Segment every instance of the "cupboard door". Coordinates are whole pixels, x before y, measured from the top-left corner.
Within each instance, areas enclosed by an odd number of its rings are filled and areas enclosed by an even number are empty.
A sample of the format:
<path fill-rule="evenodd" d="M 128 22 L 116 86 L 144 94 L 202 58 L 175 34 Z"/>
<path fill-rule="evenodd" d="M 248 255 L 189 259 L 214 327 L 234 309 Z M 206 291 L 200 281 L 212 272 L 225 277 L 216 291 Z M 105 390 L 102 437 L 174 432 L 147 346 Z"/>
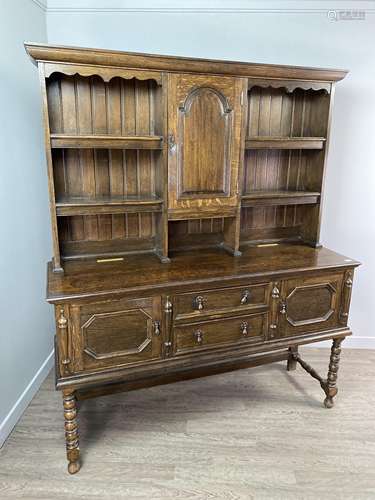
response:
<path fill-rule="evenodd" d="M 339 326 L 339 315 L 340 301 L 343 279 L 343 275 L 341 273 L 309 278 L 300 278 L 288 280 L 283 283 L 282 292 L 282 299 L 280 303 L 280 330 L 282 336 L 291 336 L 306 333 L 334 328 Z"/>
<path fill-rule="evenodd" d="M 143 298 L 117 301 L 79 306 L 72 306 L 72 312 L 75 367 L 76 371 L 106 368 L 148 361 L 148 360 L 160 358 L 162 353 L 161 315 L 160 298 Z"/>
<path fill-rule="evenodd" d="M 169 219 L 211 216 L 209 215 L 234 215 L 238 199 L 238 175 L 241 138 L 241 117 L 242 113 L 241 96 L 244 86 L 243 79 L 227 77 L 176 74 L 169 76 L 168 98 L 169 152 Z"/>

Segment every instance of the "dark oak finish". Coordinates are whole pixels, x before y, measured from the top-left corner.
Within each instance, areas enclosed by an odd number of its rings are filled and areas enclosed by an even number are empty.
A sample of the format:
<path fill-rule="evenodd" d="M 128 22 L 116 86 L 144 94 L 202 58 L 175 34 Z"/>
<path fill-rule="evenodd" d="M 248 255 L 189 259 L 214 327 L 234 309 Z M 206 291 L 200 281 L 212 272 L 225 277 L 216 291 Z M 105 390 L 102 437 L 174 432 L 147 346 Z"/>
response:
<path fill-rule="evenodd" d="M 307 246 L 295 244 L 276 244 L 271 246 L 244 246 L 241 258 L 234 260 L 222 250 L 211 249 L 196 251 L 175 252 L 170 264 L 161 267 L 157 258 L 151 256 L 146 258 L 141 255 L 125 256 L 122 262 L 109 262 L 98 265 L 94 259 L 66 262 L 64 275 L 53 272 L 52 264 L 48 264 L 47 293 L 47 301 L 56 304 L 77 300 L 91 300 L 97 298 L 109 299 L 116 298 L 139 291 L 143 294 L 151 291 L 160 294 L 162 290 L 174 287 L 188 289 L 192 286 L 202 291 L 212 288 L 221 288 L 242 282 L 247 286 L 250 280 L 262 283 L 284 277 L 320 274 L 324 271 L 357 267 L 358 262 L 340 255 L 326 248 L 314 249 Z"/>
<path fill-rule="evenodd" d="M 157 70 L 174 72 L 228 74 L 236 76 L 249 76 L 294 79 L 310 80 L 319 87 L 325 81 L 338 81 L 344 78 L 348 72 L 347 70 L 335 69 L 311 68 L 291 66 L 239 62 L 157 55 L 87 48 L 68 47 L 27 42 L 26 46 L 29 54 L 34 61 L 49 61 L 86 64 L 92 64 L 100 66 L 111 66 L 127 68 L 152 68 Z"/>
<path fill-rule="evenodd" d="M 267 314 L 255 314 L 219 319 L 213 319 L 176 326 L 173 331 L 174 345 L 174 354 L 183 354 L 192 353 L 197 350 L 201 351 L 226 345 L 251 342 L 261 342 L 266 339 Z"/>
<path fill-rule="evenodd" d="M 174 217 L 189 218 L 190 213 L 208 213 L 213 216 L 223 216 L 223 210 L 233 206 L 233 215 L 238 204 L 238 168 L 241 136 L 240 131 L 242 118 L 241 95 L 243 84 L 242 79 L 210 76 L 170 75 L 168 91 L 168 114 L 169 178 L 168 203 L 169 213 Z"/>
<path fill-rule="evenodd" d="M 133 195 L 125 197 L 103 196 L 93 198 L 77 197 L 62 197 L 56 200 L 56 212 L 57 216 L 95 215 L 100 214 L 128 213 L 151 212 L 161 212 L 163 200 L 155 196 L 150 197 Z"/>
<path fill-rule="evenodd" d="M 140 251 L 155 254 L 164 263 L 169 262 L 171 251 L 221 246 L 234 257 L 241 255 L 240 246 L 247 243 L 292 240 L 319 247 L 321 207 L 334 84 L 345 76 L 345 71 L 287 67 L 189 59 L 30 44 L 26 44 L 27 51 L 38 63 L 43 97 L 54 253 L 54 271 L 62 271 L 67 260 L 91 257 L 116 257 Z"/>
<path fill-rule="evenodd" d="M 299 364 L 319 382 L 326 395 L 325 406 L 332 407 L 336 389 L 341 340 L 351 334 L 348 321 L 354 269 L 359 263 L 321 247 L 319 241 L 322 196 L 335 82 L 344 78 L 346 71 L 205 60 L 98 50 L 26 44 L 27 53 L 38 63 L 42 91 L 54 255 L 48 266 L 47 300 L 55 306 L 56 330 L 56 385 L 63 393 L 68 469 L 72 475 L 80 469 L 76 400 L 215 374 L 286 359 L 289 372 Z M 322 378 L 297 352 L 300 345 L 332 339 L 333 343 L 327 380 Z"/>
<path fill-rule="evenodd" d="M 242 195 L 242 207 L 268 206 L 277 205 L 277 206 L 281 205 L 285 206 L 290 205 L 317 204 L 320 194 L 319 192 L 299 191 L 252 191 L 254 192 Z"/>
<path fill-rule="evenodd" d="M 70 390 L 63 390 L 63 401 L 65 425 L 65 429 L 66 447 L 68 463 L 68 470 L 70 474 L 76 474 L 80 469 L 80 465 L 79 456 L 80 458 L 78 431 L 76 398 L 74 392 Z"/>
<path fill-rule="evenodd" d="M 287 137 L 289 138 L 281 137 L 247 137 L 245 144 L 246 149 L 319 149 L 317 150 L 323 149 L 324 145 L 325 138 L 313 137 Z"/>
<path fill-rule="evenodd" d="M 65 134 L 51 134 L 51 148 L 73 148 L 120 149 L 162 149 L 162 137 L 156 136 L 133 136 L 124 136 L 86 135 L 72 136 Z"/>

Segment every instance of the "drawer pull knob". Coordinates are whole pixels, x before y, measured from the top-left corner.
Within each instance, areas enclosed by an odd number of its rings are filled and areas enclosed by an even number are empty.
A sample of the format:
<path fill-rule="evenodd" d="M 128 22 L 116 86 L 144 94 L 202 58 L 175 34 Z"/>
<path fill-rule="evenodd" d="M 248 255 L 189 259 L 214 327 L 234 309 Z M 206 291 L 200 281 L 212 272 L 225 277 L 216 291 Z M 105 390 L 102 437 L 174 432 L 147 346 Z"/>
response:
<path fill-rule="evenodd" d="M 248 303 L 250 296 L 250 291 L 248 290 L 244 290 L 242 294 L 242 298 L 241 298 L 240 302 L 242 305 Z"/>
<path fill-rule="evenodd" d="M 286 314 L 286 303 L 285 301 L 281 301 L 280 306 L 280 313 L 282 314 Z"/>
<path fill-rule="evenodd" d="M 204 298 L 202 296 L 198 296 L 194 299 L 193 304 L 193 306 L 198 310 L 200 311 L 204 309 Z"/>
<path fill-rule="evenodd" d="M 194 334 L 195 339 L 198 344 L 202 344 L 203 340 L 203 332 L 201 330 L 197 330 Z"/>
<path fill-rule="evenodd" d="M 249 331 L 248 333 L 249 327 L 248 322 L 244 321 L 243 321 L 240 326 L 242 335 L 246 337 L 247 336 L 248 336 Z"/>
<path fill-rule="evenodd" d="M 155 321 L 154 324 L 154 334 L 157 336 L 161 335 L 160 334 L 160 321 Z"/>

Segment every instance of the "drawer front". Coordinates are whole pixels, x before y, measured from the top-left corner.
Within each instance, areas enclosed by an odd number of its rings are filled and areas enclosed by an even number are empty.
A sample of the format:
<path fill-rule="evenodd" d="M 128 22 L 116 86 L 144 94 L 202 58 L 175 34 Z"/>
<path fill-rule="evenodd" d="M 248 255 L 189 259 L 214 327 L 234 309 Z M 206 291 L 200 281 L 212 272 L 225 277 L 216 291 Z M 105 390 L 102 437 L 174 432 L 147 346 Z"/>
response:
<path fill-rule="evenodd" d="M 74 371 L 108 368 L 141 362 L 161 357 L 162 349 L 161 314 L 161 298 L 143 298 L 139 299 L 124 300 L 80 306 L 71 306 L 71 329 Z"/>
<path fill-rule="evenodd" d="M 192 319 L 198 318 L 206 314 L 235 311 L 237 313 L 252 307 L 267 306 L 269 294 L 269 284 L 263 284 L 235 287 L 199 291 L 192 293 L 185 293 L 176 295 L 174 300 L 175 320 L 182 320 L 186 318 Z"/>
<path fill-rule="evenodd" d="M 212 348 L 241 343 L 260 342 L 264 340 L 267 327 L 267 313 L 261 314 L 250 314 L 237 317 L 224 319 L 198 322 L 174 327 L 173 332 L 173 349 L 175 355 Z"/>
<path fill-rule="evenodd" d="M 279 318 L 280 332 L 281 336 L 290 336 L 333 328 L 340 326 L 339 318 L 341 297 L 343 285 L 343 273 L 337 273 L 319 277 L 290 279 L 283 282 L 279 313 Z"/>

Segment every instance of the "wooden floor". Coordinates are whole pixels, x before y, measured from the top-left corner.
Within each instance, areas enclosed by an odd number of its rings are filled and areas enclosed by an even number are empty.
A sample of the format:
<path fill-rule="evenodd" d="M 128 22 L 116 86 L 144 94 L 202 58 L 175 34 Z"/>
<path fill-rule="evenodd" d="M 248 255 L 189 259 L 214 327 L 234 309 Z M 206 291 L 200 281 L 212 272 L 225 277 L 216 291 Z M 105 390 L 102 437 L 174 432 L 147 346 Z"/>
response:
<path fill-rule="evenodd" d="M 375 351 L 343 350 L 339 378 L 339 392 L 335 408 L 328 410 L 322 407 L 323 395 L 318 383 L 299 367 L 295 372 L 286 373 L 284 363 L 280 363 L 197 380 L 101 398 L 84 402 L 79 415 L 83 467 L 75 477 L 66 472 L 61 395 L 54 391 L 52 373 L 47 379 L 0 452 L 0 499 L 114 499 L 121 498 L 142 500 L 167 499 L 336 499 L 375 499 Z M 329 350 L 305 348 L 302 352 L 305 359 L 325 374 Z"/>

